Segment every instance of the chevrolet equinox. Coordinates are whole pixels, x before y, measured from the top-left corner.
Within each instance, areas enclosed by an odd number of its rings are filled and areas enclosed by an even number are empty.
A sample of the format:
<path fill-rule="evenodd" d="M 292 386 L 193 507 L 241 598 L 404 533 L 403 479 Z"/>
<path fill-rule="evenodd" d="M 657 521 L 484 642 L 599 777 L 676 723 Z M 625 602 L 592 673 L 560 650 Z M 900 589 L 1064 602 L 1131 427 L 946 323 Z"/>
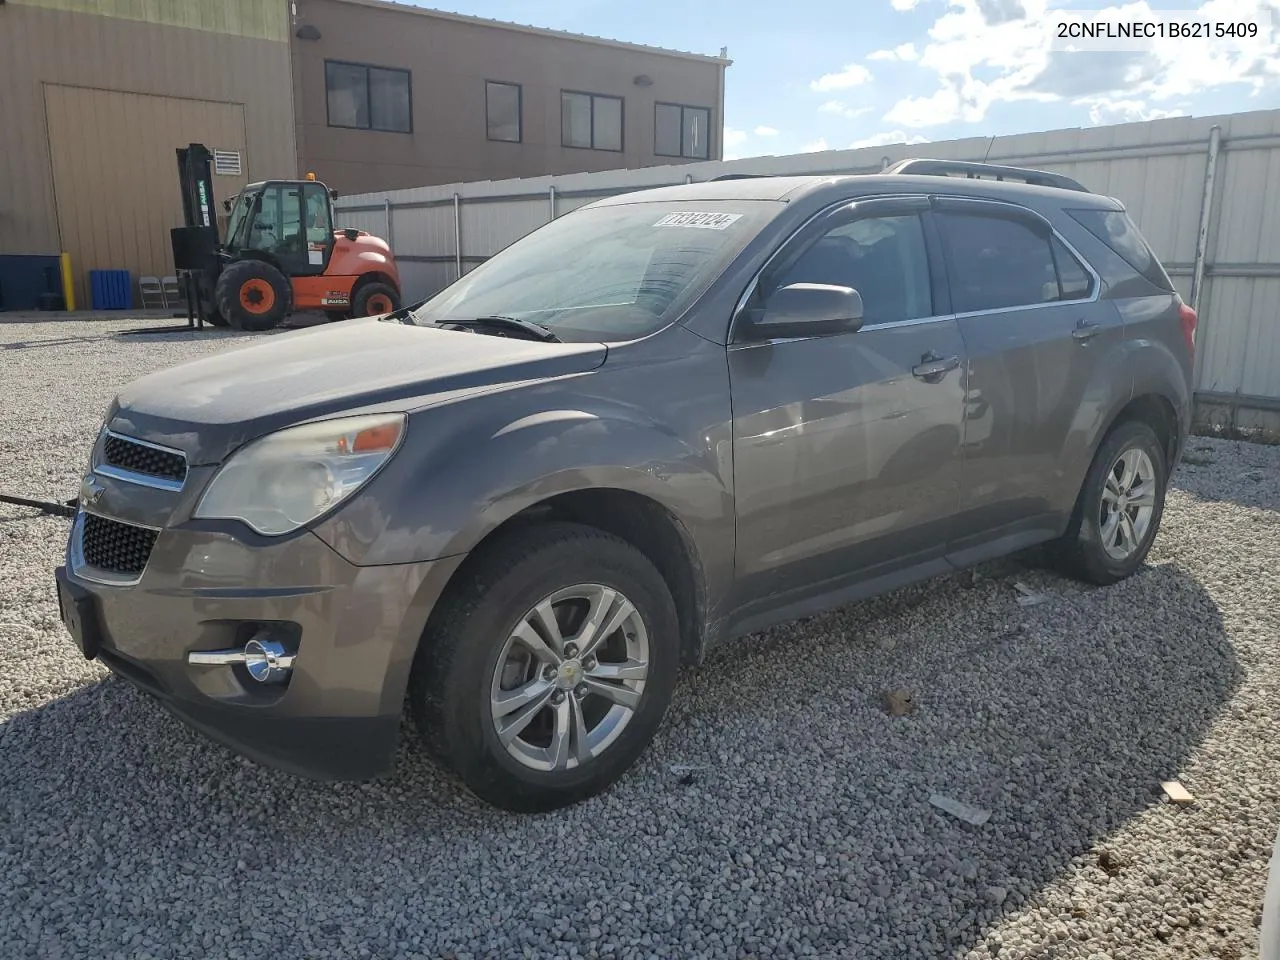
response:
<path fill-rule="evenodd" d="M 367 779 L 391 768 L 405 701 L 429 752 L 482 799 L 513 810 L 554 809 L 602 790 L 634 764 L 662 721 L 681 665 L 697 662 L 713 644 L 1041 543 L 1066 573 L 1098 585 L 1126 578 L 1142 564 L 1160 523 L 1167 481 L 1188 433 L 1195 318 L 1121 205 L 1057 174 L 982 165 L 907 160 L 877 176 L 733 178 L 599 199 L 538 229 L 412 309 L 296 332 L 149 375 L 120 390 L 94 444 L 58 585 L 60 613 L 81 650 L 156 697 L 187 723 L 256 760 L 310 777 Z"/>

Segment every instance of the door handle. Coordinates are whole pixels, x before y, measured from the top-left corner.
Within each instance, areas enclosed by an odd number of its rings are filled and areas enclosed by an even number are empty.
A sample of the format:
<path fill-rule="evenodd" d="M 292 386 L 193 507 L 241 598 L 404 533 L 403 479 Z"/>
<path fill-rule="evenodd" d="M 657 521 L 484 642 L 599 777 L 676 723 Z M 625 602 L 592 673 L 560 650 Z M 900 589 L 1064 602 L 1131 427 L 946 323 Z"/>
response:
<path fill-rule="evenodd" d="M 913 375 L 919 379 L 933 383 L 939 382 L 946 373 L 958 367 L 960 363 L 959 358 L 955 356 L 944 358 L 932 353 L 928 353 L 922 356 L 920 363 L 912 368 Z"/>
<path fill-rule="evenodd" d="M 1088 321 L 1081 319 L 1072 331 L 1072 337 L 1078 341 L 1086 341 L 1100 333 L 1102 328 L 1100 323 Z"/>

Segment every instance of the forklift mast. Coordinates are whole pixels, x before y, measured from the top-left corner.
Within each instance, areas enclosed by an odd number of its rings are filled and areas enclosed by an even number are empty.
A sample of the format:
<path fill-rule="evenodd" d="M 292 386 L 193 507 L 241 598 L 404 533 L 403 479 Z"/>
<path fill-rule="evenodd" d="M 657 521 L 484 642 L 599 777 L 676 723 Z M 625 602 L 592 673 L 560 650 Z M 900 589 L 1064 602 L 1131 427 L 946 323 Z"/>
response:
<path fill-rule="evenodd" d="M 187 147 L 176 149 L 179 172 L 179 180 L 183 203 L 184 225 L 188 227 L 216 227 L 211 166 L 212 155 L 204 145 L 193 143 Z"/>

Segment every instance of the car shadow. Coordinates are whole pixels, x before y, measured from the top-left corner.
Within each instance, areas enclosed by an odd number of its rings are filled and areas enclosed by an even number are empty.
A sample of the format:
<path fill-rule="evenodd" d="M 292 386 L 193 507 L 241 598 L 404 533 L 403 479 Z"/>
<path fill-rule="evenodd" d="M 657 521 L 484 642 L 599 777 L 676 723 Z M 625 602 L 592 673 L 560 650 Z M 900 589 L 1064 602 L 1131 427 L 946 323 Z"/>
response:
<path fill-rule="evenodd" d="M 11 718 L 0 730 L 0 836 L 8 835 L 7 879 L 0 879 L 0 903 L 12 912 L 31 896 L 87 908 L 120 877 L 146 877 L 145 889 L 165 894 L 128 905 L 134 920 L 162 925 L 202 913 L 205 926 L 236 925 L 238 913 L 191 901 L 234 883 L 242 902 L 305 889 L 286 918 L 253 915 L 264 935 L 306 927 L 313 946 L 341 933 L 347 944 L 378 943 L 402 903 L 431 901 L 436 942 L 455 945 L 488 929 L 500 955 L 518 954 L 530 922 L 549 936 L 583 937 L 583 912 L 621 910 L 610 895 L 550 894 L 541 885 L 551 864 L 561 875 L 592 877 L 599 890 L 627 890 L 629 919 L 649 930 L 659 954 L 682 954 L 680 928 L 707 924 L 698 902 L 737 903 L 744 883 L 760 904 L 748 927 L 759 932 L 794 917 L 818 956 L 886 957 L 960 955 L 1128 820 L 1161 801 L 1160 781 L 1174 779 L 1243 678 L 1215 604 L 1199 583 L 1172 563 L 1149 567 L 1114 588 L 1087 588 L 1012 560 L 911 588 L 719 647 L 683 676 L 664 727 L 639 765 L 603 796 L 549 815 L 518 817 L 484 806 L 422 758 L 406 726 L 394 776 L 367 784 L 317 784 L 261 768 L 194 734 L 121 680 L 98 682 Z M 929 804 L 935 793 L 990 811 L 990 819 L 975 827 Z M 892 688 L 910 692 L 915 712 L 889 717 L 879 696 Z M 733 915 L 721 937 L 736 953 L 771 954 L 767 942 L 735 940 Z M 647 889 L 668 889 L 673 870 L 690 894 L 680 902 L 654 901 Z M 348 909 L 352 896 L 375 904 L 363 926 Z M 1021 606 L 1013 582 L 1025 583 L 1042 602 Z M 329 930 L 333 912 L 343 915 L 343 930 Z M 59 944 L 63 935 L 51 921 L 46 935 Z"/>

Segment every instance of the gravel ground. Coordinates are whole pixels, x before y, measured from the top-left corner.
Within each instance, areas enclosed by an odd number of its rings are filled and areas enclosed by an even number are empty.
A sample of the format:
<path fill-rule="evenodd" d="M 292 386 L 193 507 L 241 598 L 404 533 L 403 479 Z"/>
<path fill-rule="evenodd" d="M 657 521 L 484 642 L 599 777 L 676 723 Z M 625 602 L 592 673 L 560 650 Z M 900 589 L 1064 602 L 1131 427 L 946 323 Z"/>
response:
<path fill-rule="evenodd" d="M 480 805 L 421 759 L 408 736 L 396 776 L 373 784 L 314 784 L 260 768 L 188 731 L 149 699 L 77 657 L 57 620 L 50 570 L 60 560 L 68 522 L 0 505 L 0 952 L 4 957 L 341 958 L 376 957 L 918 957 L 1243 958 L 1255 955 L 1259 906 L 1280 813 L 1276 771 L 1280 755 L 1280 448 L 1193 438 L 1148 568 L 1120 586 L 1095 590 L 1059 578 L 1026 559 L 1002 562 L 749 638 L 684 676 L 667 723 L 641 764 L 607 795 L 554 815 L 516 817 Z M 116 338 L 114 323 L 0 324 L 0 490 L 63 498 L 74 495 L 89 444 L 114 387 L 146 371 L 246 341 L 225 332 L 192 338 Z M 928 805 L 933 792 L 990 809 L 990 821 L 974 827 Z M 918 710 L 887 717 L 877 700 L 884 689 L 909 690 Z M 1176 777 L 1197 797 L 1190 808 L 1165 803 L 1158 784 Z M 1048 595 L 1044 604 L 1019 606 L 1015 581 Z"/>

